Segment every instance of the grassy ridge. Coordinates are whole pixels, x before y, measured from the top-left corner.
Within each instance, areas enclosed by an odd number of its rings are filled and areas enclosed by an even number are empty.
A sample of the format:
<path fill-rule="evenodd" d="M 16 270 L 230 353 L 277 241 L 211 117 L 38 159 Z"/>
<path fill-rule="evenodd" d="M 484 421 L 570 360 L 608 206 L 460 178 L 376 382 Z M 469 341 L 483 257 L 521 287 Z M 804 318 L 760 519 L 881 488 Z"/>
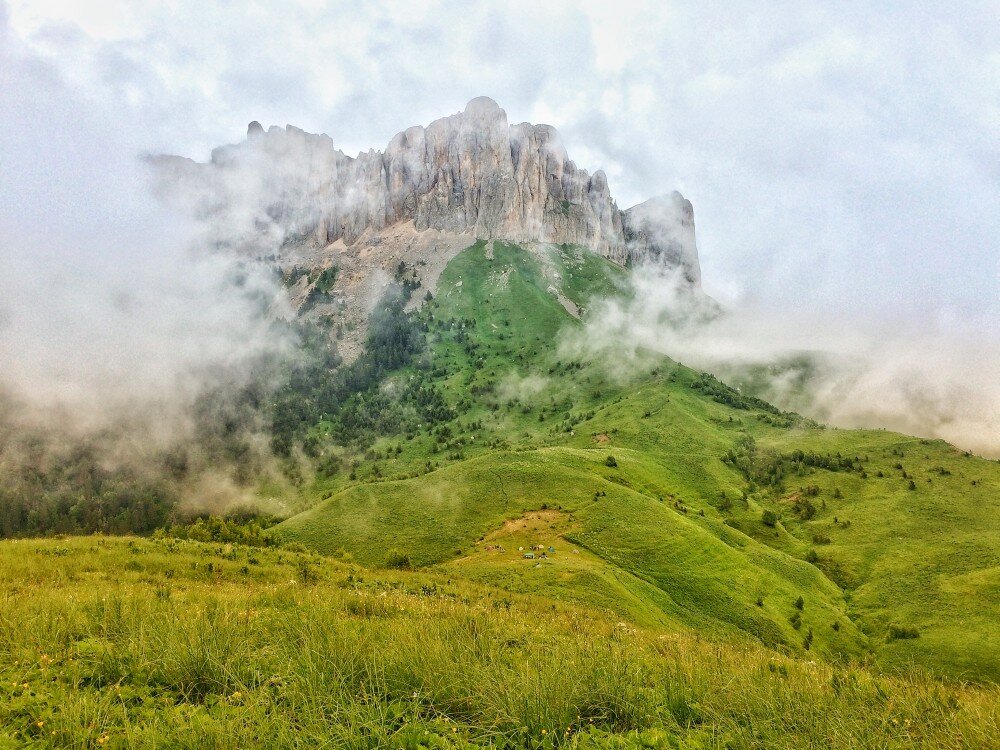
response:
<path fill-rule="evenodd" d="M 817 471 L 788 482 L 785 491 L 775 493 L 775 506 L 784 510 L 790 530 L 818 553 L 817 566 L 851 593 L 851 609 L 870 631 L 883 636 L 892 626 L 916 628 L 920 638 L 892 640 L 879 648 L 884 663 L 902 666 L 914 661 L 957 676 L 1000 680 L 1000 514 L 1000 472 L 996 463 L 969 456 L 942 442 L 913 439 L 885 432 L 828 430 L 820 446 L 830 452 L 855 453 L 869 457 L 864 480 L 856 473 Z M 803 522 L 787 511 L 786 499 L 800 483 L 817 486 L 827 505 L 813 520 Z M 808 449 L 814 441 L 798 438 L 795 443 Z M 786 449 L 791 440 L 775 441 L 777 450 Z M 829 544 L 811 544 L 817 536 Z"/>
<path fill-rule="evenodd" d="M 815 649 L 832 654 L 858 653 L 863 638 L 846 616 L 840 591 L 813 566 L 792 559 L 731 530 L 716 519 L 678 512 L 674 506 L 612 481 L 643 461 L 645 455 L 622 451 L 618 468 L 605 467 L 605 450 L 547 448 L 510 454 L 490 454 L 458 463 L 417 479 L 362 485 L 346 491 L 284 524 L 281 534 L 327 553 L 352 549 L 354 559 L 366 565 L 383 565 L 390 548 L 405 550 L 417 566 L 452 561 L 448 569 L 475 579 L 502 584 L 513 590 L 561 596 L 579 602 L 591 602 L 595 573 L 604 580 L 616 580 L 634 595 L 617 601 L 607 592 L 603 598 L 616 613 L 639 622 L 663 621 L 710 629 L 725 635 L 746 630 L 770 644 L 799 648 L 809 630 L 813 629 Z M 499 579 L 490 573 L 492 558 L 465 552 L 488 545 L 475 543 L 504 522 L 545 506 L 568 512 L 575 528 L 558 538 L 562 554 L 546 558 L 544 567 L 559 571 L 571 554 L 567 543 L 585 549 L 596 562 L 587 572 L 561 576 L 558 587 L 540 584 L 532 563 L 525 560 L 512 540 L 500 560 L 515 563 L 518 574 Z M 790 622 L 798 596 L 810 599 L 803 626 L 797 631 Z M 835 620 L 843 625 L 837 632 L 830 627 Z"/>
<path fill-rule="evenodd" d="M 830 658 L 874 654 L 886 667 L 921 665 L 962 678 L 1000 680 L 1000 596 L 1000 465 L 964 455 L 947 445 L 886 432 L 825 429 L 762 404 L 665 358 L 650 358 L 648 367 L 623 374 L 617 362 L 579 360 L 560 352 L 559 341 L 582 325 L 570 312 L 619 291 L 622 272 L 596 256 L 565 247 L 533 252 L 500 243 L 479 243 L 454 259 L 441 276 L 435 301 L 424 308 L 428 353 L 420 368 L 400 373 L 386 387 L 399 388 L 416 378 L 441 395 L 457 416 L 447 424 L 429 425 L 413 436 L 387 437 L 347 475 L 331 477 L 315 489 L 330 499 L 277 528 L 280 537 L 377 567 L 396 549 L 412 561 L 517 591 L 598 604 L 638 623 L 691 627 L 726 639 L 739 632 L 800 653 L 807 647 Z M 525 565 L 513 540 L 493 540 L 507 552 L 484 549 L 507 522 L 548 509 L 564 513 L 544 544 L 583 555 L 570 566 L 565 555 Z"/>
<path fill-rule="evenodd" d="M 0 543 L 0 747 L 233 748 L 326 746 L 360 748 L 722 748 L 881 747 L 988 748 L 995 739 L 1000 719 L 1000 695 L 995 688 L 946 684 L 922 676 L 886 677 L 859 667 L 834 667 L 782 657 L 760 646 L 716 644 L 693 635 L 636 629 L 594 610 L 500 592 L 437 573 L 374 573 L 309 554 L 166 540 L 89 538 Z"/>

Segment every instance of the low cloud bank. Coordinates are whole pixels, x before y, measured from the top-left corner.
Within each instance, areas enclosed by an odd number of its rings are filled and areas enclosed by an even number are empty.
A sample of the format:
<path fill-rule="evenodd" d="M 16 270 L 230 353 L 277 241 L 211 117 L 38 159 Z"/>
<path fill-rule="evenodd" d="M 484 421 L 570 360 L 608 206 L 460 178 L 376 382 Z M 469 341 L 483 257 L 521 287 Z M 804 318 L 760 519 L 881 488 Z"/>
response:
<path fill-rule="evenodd" d="M 882 427 L 924 437 L 942 438 L 964 449 L 1000 458 L 1000 346 L 954 328 L 922 331 L 884 321 L 823 319 L 773 313 L 756 306 L 723 310 L 672 272 L 648 266 L 634 270 L 628 294 L 595 305 L 583 331 L 565 335 L 561 345 L 565 354 L 603 358 L 612 372 L 625 376 L 651 364 L 653 354 L 664 354 L 686 365 L 716 374 L 729 382 L 749 389 L 780 406 L 841 427 Z"/>
<path fill-rule="evenodd" d="M 222 394 L 236 392 L 258 376 L 261 360 L 286 350 L 290 342 L 277 335 L 264 313 L 281 299 L 278 286 L 266 270 L 245 265 L 237 258 L 208 251 L 197 227 L 164 210 L 152 196 L 140 118 L 126 106 L 91 101 L 63 78 L 62 73 L 9 34 L 0 15 L 0 110 L 9 114 L 0 133 L 0 240 L 6 265 L 0 279 L 0 431 L 0 466 L 9 481 L 26 467 L 48 474 L 85 449 L 94 465 L 156 479 L 164 476 L 163 453 L 197 436 L 197 408 L 206 408 L 205 394 L 213 394 L 213 408 L 221 408 Z M 219 478 L 210 494 L 213 506 L 224 504 L 227 482 Z M 232 500 L 244 494 L 232 485 Z M 254 427 L 245 421 L 239 426 L 252 432 Z"/>

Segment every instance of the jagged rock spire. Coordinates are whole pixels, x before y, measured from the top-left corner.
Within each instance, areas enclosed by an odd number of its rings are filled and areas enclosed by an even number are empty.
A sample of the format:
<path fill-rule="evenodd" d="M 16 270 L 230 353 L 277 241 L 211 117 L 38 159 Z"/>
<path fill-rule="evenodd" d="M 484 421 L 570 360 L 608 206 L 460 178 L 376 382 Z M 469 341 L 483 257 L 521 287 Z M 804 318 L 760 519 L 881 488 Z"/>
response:
<path fill-rule="evenodd" d="M 700 279 L 691 204 L 678 194 L 650 200 L 623 212 L 615 205 L 602 170 L 591 175 L 570 160 L 558 132 L 549 125 L 509 124 L 504 110 L 489 97 L 476 97 L 461 112 L 397 133 L 383 152 L 371 150 L 352 158 L 335 148 L 329 136 L 310 134 L 293 127 L 264 129 L 257 121 L 250 123 L 246 142 L 216 149 L 207 165 L 172 157 L 156 159 L 168 194 L 173 182 L 187 195 L 201 196 L 200 214 L 213 214 L 232 236 L 218 238 L 228 244 L 311 240 L 322 245 L 341 240 L 349 247 L 365 235 L 402 222 L 412 222 L 417 230 L 428 229 L 522 242 L 532 241 L 579 244 L 622 264 L 651 261 L 680 266 L 695 285 Z"/>

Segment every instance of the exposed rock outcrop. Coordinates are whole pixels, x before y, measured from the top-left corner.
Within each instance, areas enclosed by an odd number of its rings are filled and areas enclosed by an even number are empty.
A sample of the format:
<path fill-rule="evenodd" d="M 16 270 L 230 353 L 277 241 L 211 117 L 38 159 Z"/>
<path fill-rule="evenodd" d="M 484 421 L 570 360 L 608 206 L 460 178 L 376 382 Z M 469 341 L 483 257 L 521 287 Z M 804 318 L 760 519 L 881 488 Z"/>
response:
<path fill-rule="evenodd" d="M 681 267 L 692 285 L 700 280 L 691 204 L 678 194 L 653 199 L 623 212 L 616 206 L 602 170 L 591 175 L 571 161 L 555 128 L 527 123 L 509 125 L 506 114 L 491 98 L 473 98 L 463 112 L 397 133 L 383 152 L 371 150 L 352 158 L 335 148 L 329 136 L 310 134 L 292 126 L 264 130 L 257 121 L 250 124 L 245 142 L 216 149 L 206 165 L 172 156 L 154 157 L 161 194 L 196 216 L 212 219 L 204 223 L 211 242 L 267 253 L 289 244 L 312 243 L 320 248 L 338 242 L 350 248 L 363 238 L 372 243 L 385 228 L 411 221 L 415 230 L 523 242 L 567 243 L 580 245 L 624 265 L 650 261 Z"/>
<path fill-rule="evenodd" d="M 700 265 L 697 252 L 693 209 L 692 204 L 677 191 L 669 195 L 652 198 L 627 210 L 622 213 L 622 225 L 630 262 L 652 262 L 681 268 L 689 282 L 700 286 Z"/>

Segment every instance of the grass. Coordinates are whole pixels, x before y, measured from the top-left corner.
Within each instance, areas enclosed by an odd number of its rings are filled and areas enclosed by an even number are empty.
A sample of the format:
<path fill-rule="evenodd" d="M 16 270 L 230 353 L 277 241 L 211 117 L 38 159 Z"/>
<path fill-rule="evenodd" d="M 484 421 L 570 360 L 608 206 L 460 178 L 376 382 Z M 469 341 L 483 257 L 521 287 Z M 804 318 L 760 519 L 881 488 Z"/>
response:
<path fill-rule="evenodd" d="M 690 633 L 636 628 L 592 609 L 500 592 L 441 573 L 373 572 L 289 549 L 255 549 L 166 540 L 92 538 L 0 543 L 0 747 L 190 747 L 613 748 L 990 747 L 999 728 L 1000 698 L 996 688 L 943 682 L 921 675 L 883 676 L 861 666 L 838 667 L 784 657 L 757 645 L 713 643 Z"/>
<path fill-rule="evenodd" d="M 865 640 L 847 616 L 841 592 L 814 567 L 733 532 L 717 519 L 681 513 L 672 505 L 611 481 L 644 457 L 620 451 L 620 466 L 612 470 L 604 465 L 605 450 L 546 448 L 507 454 L 490 453 L 414 479 L 356 486 L 285 523 L 280 532 L 283 538 L 295 540 L 328 554 L 350 549 L 351 558 L 366 565 L 382 566 L 391 547 L 406 552 L 417 566 L 446 563 L 449 571 L 516 591 L 549 595 L 583 603 L 595 601 L 595 577 L 603 582 L 601 599 L 617 614 L 636 622 L 683 624 L 719 634 L 751 633 L 770 645 L 799 649 L 803 637 L 788 622 L 790 603 L 805 593 L 812 601 L 808 620 L 819 634 L 815 649 L 833 655 L 858 654 Z M 488 545 L 476 542 L 509 520 L 544 507 L 562 509 L 572 520 L 572 527 L 555 536 L 561 549 L 574 544 L 593 565 L 573 571 L 565 566 L 566 554 L 546 560 L 544 567 L 552 571 L 548 577 L 525 563 L 512 538 L 500 560 L 504 574 L 497 576 L 497 554 L 483 556 L 473 551 Z M 757 595 L 765 596 L 766 607 L 755 606 Z M 837 632 L 830 627 L 835 619 L 845 626 Z"/>
<path fill-rule="evenodd" d="M 836 659 L 876 658 L 887 670 L 922 666 L 957 678 L 1000 681 L 1000 464 L 965 455 L 946 444 L 882 431 L 837 430 L 769 411 L 663 357 L 646 356 L 642 365 L 623 372 L 618 362 L 578 360 L 562 352 L 556 343 L 582 325 L 563 303 L 565 299 L 585 310 L 598 298 L 620 293 L 623 272 L 595 256 L 566 246 L 531 252 L 495 241 L 490 254 L 481 242 L 454 258 L 442 275 L 434 302 L 426 307 L 429 382 L 443 393 L 460 416 L 447 425 L 428 426 L 411 440 L 389 436 L 377 447 L 375 459 L 359 458 L 353 481 L 341 474 L 314 489 L 326 500 L 277 528 L 280 538 L 378 567 L 394 549 L 413 562 L 513 591 L 602 606 L 637 624 L 692 628 L 711 637 L 748 636 L 789 651 Z M 560 509 L 565 521 L 546 538 L 579 551 L 573 564 L 558 556 L 538 565 L 522 563 L 511 540 L 506 557 L 483 549 L 508 522 L 547 509 Z M 859 459 L 850 472 L 779 461 L 794 451 Z M 748 437 L 757 445 L 744 466 L 722 462 L 724 456 Z M 809 486 L 814 516 L 806 518 L 796 503 Z M 780 480 L 748 476 L 780 463 Z M 790 604 L 800 595 L 808 602 L 797 623 Z M 917 638 L 892 638 L 893 628 L 915 631 Z"/>

